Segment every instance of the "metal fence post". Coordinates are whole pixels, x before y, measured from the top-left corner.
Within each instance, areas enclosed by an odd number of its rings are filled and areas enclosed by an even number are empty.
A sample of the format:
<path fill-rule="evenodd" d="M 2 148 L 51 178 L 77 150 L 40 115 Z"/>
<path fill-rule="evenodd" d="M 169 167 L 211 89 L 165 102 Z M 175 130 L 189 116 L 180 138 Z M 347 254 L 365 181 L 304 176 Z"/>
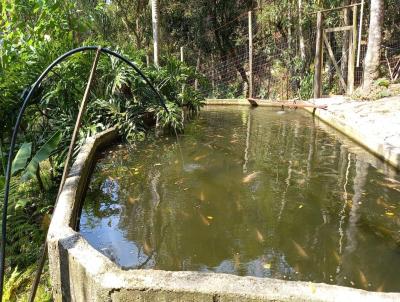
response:
<path fill-rule="evenodd" d="M 181 62 L 184 62 L 184 48 L 182 45 L 180 48 L 180 58 Z"/>
<path fill-rule="evenodd" d="M 212 96 L 214 99 L 215 95 L 215 78 L 214 61 L 214 57 L 212 53 L 211 55 L 211 67 L 212 75 L 211 73 L 212 81 Z"/>
<path fill-rule="evenodd" d="M 322 63 L 323 56 L 322 58 L 323 52 L 323 15 L 321 11 L 320 10 L 317 14 L 317 29 L 316 44 L 315 63 L 314 86 L 314 98 L 320 98 L 322 93 L 322 69 L 323 61 Z"/>
<path fill-rule="evenodd" d="M 183 64 L 184 60 L 184 48 L 182 45 L 180 48 L 180 60 Z M 182 87 L 182 93 L 183 95 L 185 89 L 185 85 L 183 82 Z"/>
<path fill-rule="evenodd" d="M 354 90 L 354 86 L 355 64 L 356 53 L 357 37 L 357 6 L 353 6 L 352 10 L 353 14 L 353 21 L 352 25 L 353 27 L 351 32 L 349 36 L 349 53 L 348 68 L 347 89 L 347 94 L 352 94 Z"/>
<path fill-rule="evenodd" d="M 249 11 L 248 14 L 248 28 L 249 48 L 249 93 L 248 98 L 252 98 L 253 96 L 253 39 L 252 20 L 252 11 Z"/>

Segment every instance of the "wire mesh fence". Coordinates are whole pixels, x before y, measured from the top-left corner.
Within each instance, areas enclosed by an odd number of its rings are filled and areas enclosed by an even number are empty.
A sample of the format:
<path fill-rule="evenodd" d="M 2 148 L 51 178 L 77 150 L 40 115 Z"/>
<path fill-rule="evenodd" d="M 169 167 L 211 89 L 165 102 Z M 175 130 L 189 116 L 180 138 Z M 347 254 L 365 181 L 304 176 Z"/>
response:
<path fill-rule="evenodd" d="M 286 100 L 298 98 L 304 99 L 313 98 L 314 66 L 316 47 L 317 26 L 316 18 L 308 18 L 308 24 L 293 24 L 285 28 L 280 28 L 275 24 L 273 28 L 263 21 L 265 12 L 262 8 L 251 10 L 251 20 L 247 12 L 220 26 L 208 35 L 212 41 L 209 51 L 201 53 L 196 49 L 191 49 L 191 53 L 198 54 L 191 60 L 205 80 L 197 85 L 199 91 L 207 98 L 246 98 L 251 97 L 259 99 L 280 100 Z M 360 20 L 361 16 L 360 10 L 349 8 L 330 12 L 335 18 L 325 18 L 323 24 L 322 95 L 350 93 L 347 88 L 351 81 L 356 89 L 362 84 L 363 68 L 367 47 L 368 28 L 364 27 L 360 42 L 358 35 L 360 21 L 367 24 L 368 18 Z M 394 36 L 385 38 L 381 50 L 381 67 L 383 74 L 393 81 L 400 80 L 400 33 Z M 353 56 L 353 66 L 349 63 Z M 349 67 L 352 71 L 349 76 Z M 230 42 L 224 44 L 223 40 Z"/>

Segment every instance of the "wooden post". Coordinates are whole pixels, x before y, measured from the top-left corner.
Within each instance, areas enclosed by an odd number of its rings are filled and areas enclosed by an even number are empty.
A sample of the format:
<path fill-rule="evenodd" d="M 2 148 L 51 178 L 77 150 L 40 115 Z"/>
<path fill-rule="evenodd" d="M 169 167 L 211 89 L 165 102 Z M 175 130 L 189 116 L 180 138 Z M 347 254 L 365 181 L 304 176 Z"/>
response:
<path fill-rule="evenodd" d="M 248 14 L 248 28 L 249 48 L 249 96 L 247 97 L 252 98 L 253 96 L 253 41 L 252 22 L 252 11 L 249 11 Z"/>
<path fill-rule="evenodd" d="M 146 66 L 149 67 L 150 65 L 150 59 L 149 55 L 146 55 Z"/>
<path fill-rule="evenodd" d="M 287 91 L 286 96 L 286 100 L 289 100 L 289 88 L 290 84 L 289 79 L 289 73 L 287 69 L 286 72 L 286 89 Z"/>
<path fill-rule="evenodd" d="M 347 94 L 349 95 L 353 93 L 354 89 L 355 67 L 356 46 L 357 44 L 357 6 L 353 6 L 352 10 L 353 14 L 353 22 L 352 24 L 353 28 L 351 33 L 349 36 L 349 55 L 348 68 L 347 89 Z"/>
<path fill-rule="evenodd" d="M 314 89 L 314 98 L 320 98 L 322 93 L 322 76 L 323 54 L 323 16 L 322 12 L 319 11 L 317 14 L 317 28 L 316 45 L 315 60 Z"/>
<path fill-rule="evenodd" d="M 357 59 L 357 67 L 360 67 L 360 58 L 361 46 L 362 32 L 363 18 L 364 4 L 364 0 L 362 0 L 361 7 L 360 17 L 359 26 L 358 44 Z"/>
<path fill-rule="evenodd" d="M 183 64 L 184 60 L 184 48 L 182 45 L 180 48 L 180 60 Z M 182 94 L 184 93 L 185 89 L 185 84 L 182 84 Z"/>
<path fill-rule="evenodd" d="M 214 57 L 212 53 L 211 56 L 211 74 L 212 80 L 211 78 L 212 82 L 212 95 L 214 99 L 215 93 L 215 79 L 214 62 Z"/>
<path fill-rule="evenodd" d="M 153 0 L 152 2 L 151 0 L 152 18 L 153 39 L 153 50 L 154 62 L 153 62 L 156 67 L 159 67 L 159 13 L 158 0 Z"/>
<path fill-rule="evenodd" d="M 196 75 L 199 72 L 200 68 L 200 61 L 201 55 L 201 51 L 199 48 L 198 55 L 196 65 Z M 197 92 L 198 88 L 198 80 L 196 76 L 195 83 L 195 89 Z"/>
<path fill-rule="evenodd" d="M 184 62 L 184 50 L 183 46 L 181 47 L 180 48 L 180 61 L 183 62 Z"/>
<path fill-rule="evenodd" d="M 56 200 L 56 204 L 58 203 L 58 199 L 64 186 L 67 177 L 70 170 L 69 167 L 72 160 L 75 144 L 78 137 L 81 124 L 83 118 L 85 114 L 90 94 L 90 90 L 93 84 L 96 71 L 101 52 L 101 47 L 99 46 L 96 53 L 92 66 L 89 77 L 83 97 L 79 109 L 78 115 L 75 124 L 66 158 L 65 162 L 62 176 Z M 33 302 L 35 298 L 42 272 L 45 262 L 48 249 L 47 241 L 45 241 L 43 249 L 40 256 L 38 265 L 28 301 Z"/>

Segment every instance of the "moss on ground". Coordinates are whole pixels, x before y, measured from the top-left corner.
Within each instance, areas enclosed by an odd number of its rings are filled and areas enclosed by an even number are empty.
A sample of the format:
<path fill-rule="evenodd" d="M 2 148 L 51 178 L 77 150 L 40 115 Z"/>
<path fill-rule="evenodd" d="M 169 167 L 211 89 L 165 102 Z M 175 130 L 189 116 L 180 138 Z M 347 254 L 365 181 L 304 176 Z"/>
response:
<path fill-rule="evenodd" d="M 5 281 L 4 288 L 3 301 L 16 302 L 23 302 L 28 301 L 29 296 L 33 280 L 34 281 L 36 265 L 32 265 L 23 271 L 19 271 L 17 267 L 12 273 L 7 276 Z M 42 276 L 40 284 L 38 288 L 35 301 L 38 302 L 48 302 L 52 301 L 51 287 L 49 275 L 47 266 Z"/>
<path fill-rule="evenodd" d="M 367 92 L 363 91 L 361 87 L 357 89 L 351 97 L 353 98 L 351 99 L 362 100 L 377 100 L 385 97 L 389 97 L 393 96 L 400 95 L 400 83 L 390 83 L 389 80 L 388 80 L 384 78 L 380 78 L 372 85 L 371 89 Z"/>

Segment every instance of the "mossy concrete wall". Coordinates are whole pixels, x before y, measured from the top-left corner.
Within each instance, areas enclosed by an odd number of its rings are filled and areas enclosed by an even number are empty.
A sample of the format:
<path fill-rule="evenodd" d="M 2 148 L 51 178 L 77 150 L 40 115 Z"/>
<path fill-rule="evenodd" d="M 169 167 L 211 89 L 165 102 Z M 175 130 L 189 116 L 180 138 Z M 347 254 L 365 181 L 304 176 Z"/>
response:
<path fill-rule="evenodd" d="M 267 278 L 243 277 L 225 274 L 193 272 L 174 272 L 154 270 L 123 270 L 105 256 L 91 246 L 76 230 L 76 222 L 97 150 L 110 143 L 118 137 L 114 129 L 110 129 L 88 140 L 81 150 L 62 191 L 50 225 L 48 239 L 49 264 L 54 301 L 78 301 L 87 302 L 130 301 L 145 302 L 156 301 L 175 302 L 198 301 L 217 302 L 294 301 L 360 301 L 364 302 L 373 301 L 400 301 L 400 294 L 394 293 L 378 293 L 338 286 L 305 282 L 287 281 Z"/>

